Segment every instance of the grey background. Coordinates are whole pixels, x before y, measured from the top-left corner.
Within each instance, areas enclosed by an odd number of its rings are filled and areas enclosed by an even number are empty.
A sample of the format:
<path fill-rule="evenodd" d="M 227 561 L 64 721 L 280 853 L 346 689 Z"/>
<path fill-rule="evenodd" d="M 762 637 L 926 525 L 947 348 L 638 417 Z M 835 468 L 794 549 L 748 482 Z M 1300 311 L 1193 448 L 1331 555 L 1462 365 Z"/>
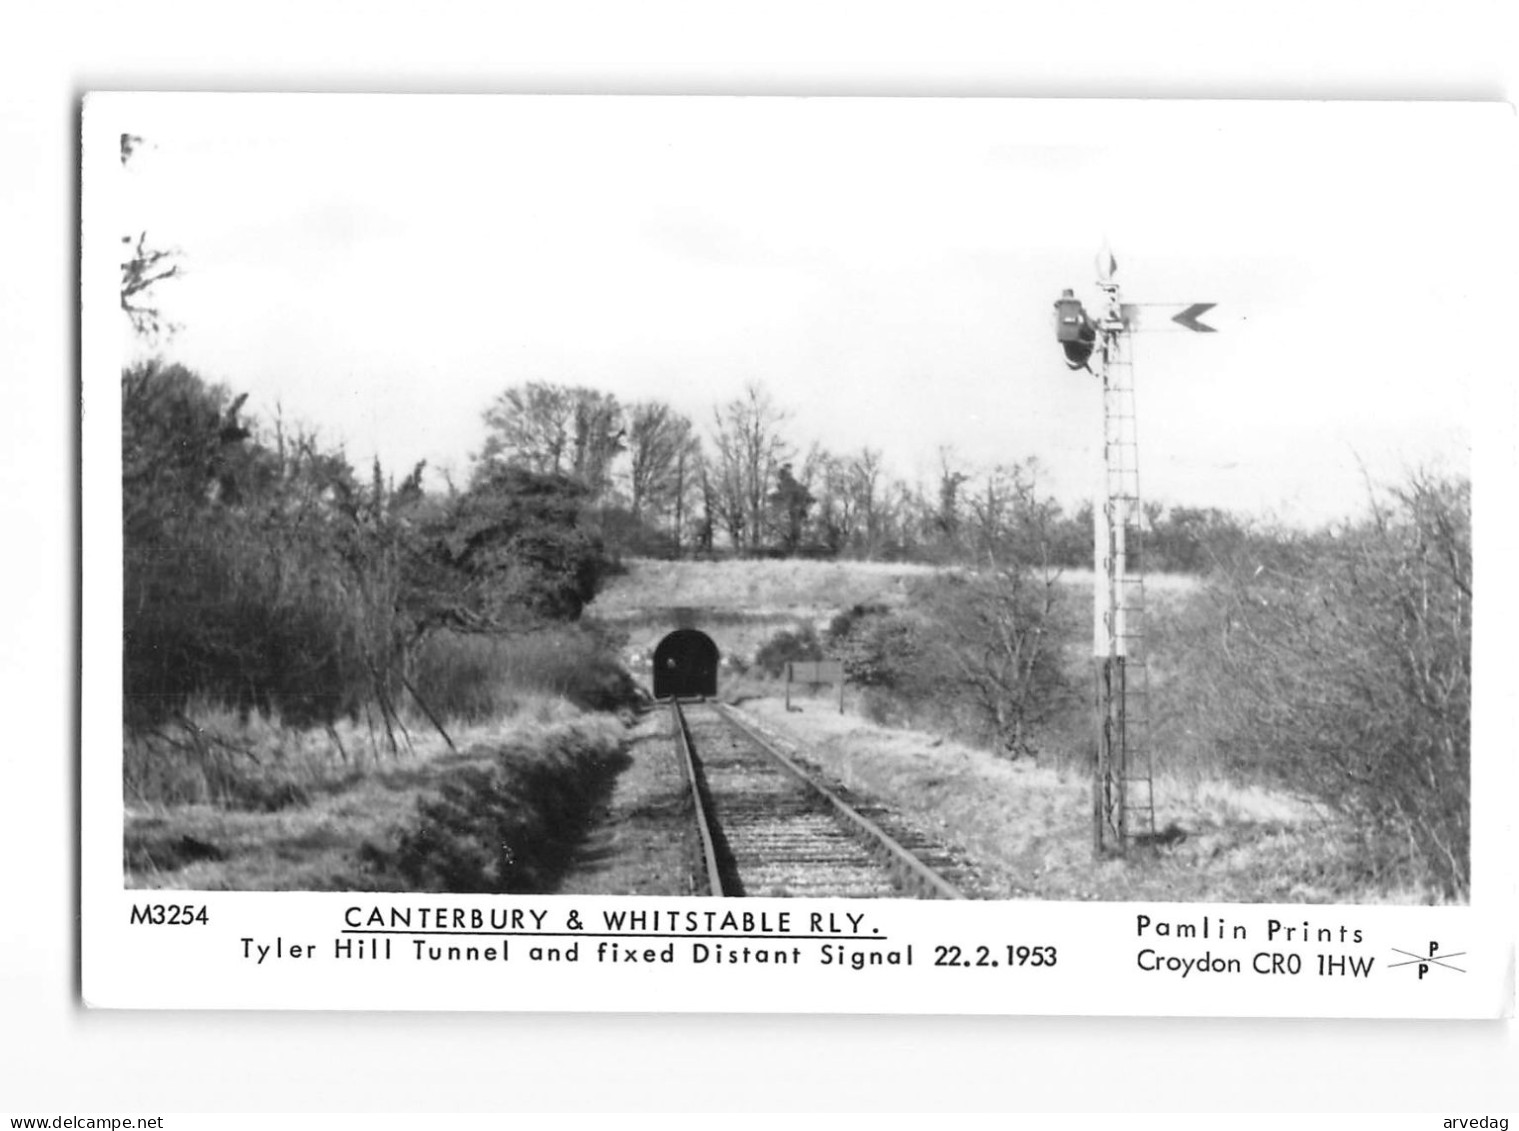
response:
<path fill-rule="evenodd" d="M 1001 8 L 959 4 L 676 4 L 456 5 L 447 14 L 419 4 L 64 4 L 10 8 L 0 42 L 0 207 L 5 232 L 0 304 L 7 409 L 0 417 L 10 613 L 1 654 L 10 743 L 0 763 L 0 860 L 7 862 L 0 950 L 0 1107 L 40 1113 L 295 1110 L 813 1109 L 1080 1110 L 1427 1110 L 1466 1115 L 1519 1109 L 1519 1043 L 1512 1023 L 1175 1021 L 1012 1018 L 415 1015 L 111 1013 L 85 1011 L 77 996 L 77 638 L 76 113 L 83 90 L 117 88 L 1136 97 L 1513 99 L 1516 29 L 1507 5 L 1460 0 L 1437 7 L 1292 1 L 1240 5 L 1106 2 Z"/>

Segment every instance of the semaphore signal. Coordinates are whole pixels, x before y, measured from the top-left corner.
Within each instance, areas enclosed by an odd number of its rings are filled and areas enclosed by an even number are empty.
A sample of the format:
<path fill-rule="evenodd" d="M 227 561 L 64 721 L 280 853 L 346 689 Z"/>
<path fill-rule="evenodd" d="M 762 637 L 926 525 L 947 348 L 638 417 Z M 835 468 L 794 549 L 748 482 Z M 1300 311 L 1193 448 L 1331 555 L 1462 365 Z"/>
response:
<path fill-rule="evenodd" d="M 1142 531 L 1131 336 L 1142 328 L 1167 329 L 1166 321 L 1192 332 L 1213 333 L 1217 329 L 1201 321 L 1215 303 L 1151 304 L 1122 302 L 1115 258 L 1106 247 L 1099 257 L 1097 284 L 1101 298 L 1094 314 L 1067 288 L 1056 302 L 1056 336 L 1070 369 L 1091 372 L 1101 383 L 1103 415 L 1102 477 L 1094 507 L 1094 668 L 1096 688 L 1097 751 L 1093 782 L 1093 851 L 1099 857 L 1111 850 L 1125 854 L 1131 844 L 1152 842 L 1156 838 L 1153 758 L 1150 744 L 1148 660 L 1141 544 Z"/>

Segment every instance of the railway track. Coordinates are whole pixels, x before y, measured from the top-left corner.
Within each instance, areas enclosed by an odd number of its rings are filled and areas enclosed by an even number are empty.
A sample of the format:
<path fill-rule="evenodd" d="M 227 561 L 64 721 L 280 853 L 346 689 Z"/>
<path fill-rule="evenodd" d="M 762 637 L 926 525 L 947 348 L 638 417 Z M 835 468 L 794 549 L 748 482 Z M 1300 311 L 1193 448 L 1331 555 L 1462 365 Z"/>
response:
<path fill-rule="evenodd" d="M 757 732 L 724 704 L 671 700 L 674 737 L 692 789 L 709 895 L 718 896 L 804 896 L 864 898 L 965 898 L 940 870 L 952 870 L 956 863 L 944 848 L 904 829 L 883 827 L 894 823 L 886 809 L 862 803 L 823 783 Z"/>

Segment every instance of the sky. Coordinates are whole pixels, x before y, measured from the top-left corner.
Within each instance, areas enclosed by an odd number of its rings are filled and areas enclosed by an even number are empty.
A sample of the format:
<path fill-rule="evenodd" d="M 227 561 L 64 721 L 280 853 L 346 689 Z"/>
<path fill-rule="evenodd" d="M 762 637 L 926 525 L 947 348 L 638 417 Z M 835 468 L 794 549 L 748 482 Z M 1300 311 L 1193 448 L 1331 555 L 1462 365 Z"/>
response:
<path fill-rule="evenodd" d="M 1147 498 L 1318 524 L 1363 507 L 1367 481 L 1394 481 L 1416 466 L 1466 472 L 1485 323 L 1511 269 L 1490 252 L 1500 210 L 1496 106 L 1023 102 L 993 99 L 902 99 L 124 95 L 89 103 L 85 223 L 181 249 L 184 275 L 158 288 L 163 313 L 182 327 L 161 351 L 249 398 L 252 412 L 310 425 L 363 468 L 374 454 L 399 473 L 421 459 L 462 479 L 486 435 L 480 413 L 500 391 L 529 379 L 597 387 L 628 401 L 659 397 L 707 426 L 715 407 L 759 382 L 789 414 L 792 441 L 844 453 L 878 447 L 895 474 L 932 488 L 942 447 L 974 470 L 1036 457 L 1051 492 L 1072 506 L 1096 483 L 1102 403 L 1095 379 L 1067 369 L 1053 335 L 1052 304 L 1066 286 L 1095 306 L 1095 259 L 1110 246 L 1128 303 L 1212 303 L 1213 334 L 1189 333 L 1159 318 L 1134 340 L 1141 483 Z M 147 140 L 127 168 L 108 164 L 123 129 Z"/>

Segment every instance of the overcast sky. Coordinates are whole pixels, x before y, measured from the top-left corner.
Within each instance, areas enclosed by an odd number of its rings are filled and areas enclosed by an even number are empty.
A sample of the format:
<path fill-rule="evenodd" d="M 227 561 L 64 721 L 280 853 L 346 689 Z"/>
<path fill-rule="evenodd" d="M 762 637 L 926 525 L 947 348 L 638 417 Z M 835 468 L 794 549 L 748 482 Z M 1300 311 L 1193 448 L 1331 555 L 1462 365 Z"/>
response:
<path fill-rule="evenodd" d="M 399 472 L 420 459 L 462 473 L 485 436 L 479 414 L 497 392 L 527 379 L 591 385 L 630 400 L 661 397 L 706 425 L 714 407 L 758 381 L 792 414 L 792 439 L 842 452 L 878 446 L 897 475 L 931 485 L 941 445 L 975 468 L 1037 456 L 1053 492 L 1070 503 L 1089 491 L 1101 424 L 1097 382 L 1066 369 L 1053 335 L 1051 304 L 1065 286 L 1095 304 L 1094 257 L 1108 240 L 1127 302 L 1214 302 L 1216 334 L 1142 333 L 1135 344 L 1141 480 L 1148 498 L 1321 521 L 1359 506 L 1364 473 L 1386 480 L 1419 463 L 1466 471 L 1474 387 L 1494 285 L 1509 272 L 1485 238 L 1500 207 L 1488 168 L 1495 107 L 1018 103 L 997 100 L 199 96 L 119 96 L 86 108 L 86 143 L 113 146 L 121 128 L 144 136 L 148 145 L 98 189 L 86 177 L 85 220 L 183 249 L 185 276 L 159 288 L 164 313 L 183 326 L 165 352 L 241 393 L 255 412 L 312 424 L 363 467 L 373 453 Z"/>

